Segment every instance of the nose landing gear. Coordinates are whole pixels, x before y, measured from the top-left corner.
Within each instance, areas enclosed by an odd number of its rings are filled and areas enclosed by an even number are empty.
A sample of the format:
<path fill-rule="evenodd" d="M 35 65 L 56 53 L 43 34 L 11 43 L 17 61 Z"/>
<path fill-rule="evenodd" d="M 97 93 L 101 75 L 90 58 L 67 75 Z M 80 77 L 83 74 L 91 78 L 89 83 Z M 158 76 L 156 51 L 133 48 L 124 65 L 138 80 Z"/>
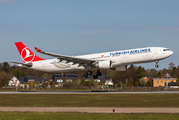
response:
<path fill-rule="evenodd" d="M 158 63 L 160 62 L 158 61 L 156 61 L 156 63 L 155 67 L 158 68 L 159 67 Z"/>

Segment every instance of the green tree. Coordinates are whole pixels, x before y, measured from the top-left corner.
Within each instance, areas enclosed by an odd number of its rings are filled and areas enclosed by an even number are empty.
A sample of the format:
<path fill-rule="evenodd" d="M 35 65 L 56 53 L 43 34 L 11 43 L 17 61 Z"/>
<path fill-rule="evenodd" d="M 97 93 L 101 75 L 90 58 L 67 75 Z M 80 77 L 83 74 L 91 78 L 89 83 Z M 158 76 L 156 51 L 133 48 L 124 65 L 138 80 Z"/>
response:
<path fill-rule="evenodd" d="M 175 66 L 175 64 L 171 62 L 169 65 L 169 69 L 172 70 Z"/>
<path fill-rule="evenodd" d="M 152 86 L 152 81 L 147 81 L 146 86 Z"/>
<path fill-rule="evenodd" d="M 134 85 L 135 86 L 139 86 L 139 82 L 137 80 Z"/>
<path fill-rule="evenodd" d="M 105 76 L 106 77 L 110 77 L 106 75 L 109 73 L 108 72 L 107 69 L 103 69 L 102 71 Z"/>
<path fill-rule="evenodd" d="M 155 69 L 150 69 L 149 71 L 149 75 L 152 75 L 152 77 L 157 77 L 157 75 L 158 71 Z"/>
<path fill-rule="evenodd" d="M 145 86 L 146 84 L 146 78 L 144 77 L 140 79 L 139 80 L 139 85 L 141 86 Z"/>
<path fill-rule="evenodd" d="M 158 72 L 157 75 L 157 77 L 161 78 L 161 72 Z"/>
<path fill-rule="evenodd" d="M 8 62 L 4 62 L 2 66 L 2 68 L 7 74 L 10 68 L 10 66 Z"/>
<path fill-rule="evenodd" d="M 26 76 L 25 72 L 20 68 L 13 68 L 15 69 L 11 69 L 10 73 L 14 76 L 16 76 L 19 80 L 20 78 L 21 77 Z"/>
<path fill-rule="evenodd" d="M 126 84 L 127 87 L 130 86 L 131 82 L 129 80 Z"/>
<path fill-rule="evenodd" d="M 179 78 L 177 78 L 176 82 L 179 82 Z"/>
<path fill-rule="evenodd" d="M 4 72 L 0 72 L 0 85 L 1 87 L 8 84 L 8 78 L 6 73 Z"/>
<path fill-rule="evenodd" d="M 137 73 L 136 69 L 132 64 L 128 69 L 127 71 L 116 71 L 116 74 L 112 76 L 114 77 L 112 77 L 113 83 L 118 84 L 119 84 L 120 81 L 123 81 L 121 82 L 126 84 L 126 80 L 127 78 L 130 82 L 134 82 L 138 81 L 137 77 Z"/>
<path fill-rule="evenodd" d="M 95 84 L 94 80 L 90 80 L 90 79 L 87 81 L 82 80 L 81 82 L 83 86 L 88 86 L 90 90 L 92 86 L 95 86 Z"/>
<path fill-rule="evenodd" d="M 175 66 L 172 70 L 171 73 L 171 77 L 178 78 L 179 78 L 179 66 L 176 68 Z"/>
<path fill-rule="evenodd" d="M 138 67 L 137 68 L 137 75 L 136 73 L 138 80 L 139 80 L 144 77 L 148 75 L 147 74 L 144 68 L 140 66 Z"/>
<path fill-rule="evenodd" d="M 131 84 L 132 86 L 139 86 L 137 85 L 138 82 L 137 81 L 136 82 L 130 81 L 127 82 L 126 86 L 129 87 Z M 137 83 L 136 82 L 137 82 Z"/>

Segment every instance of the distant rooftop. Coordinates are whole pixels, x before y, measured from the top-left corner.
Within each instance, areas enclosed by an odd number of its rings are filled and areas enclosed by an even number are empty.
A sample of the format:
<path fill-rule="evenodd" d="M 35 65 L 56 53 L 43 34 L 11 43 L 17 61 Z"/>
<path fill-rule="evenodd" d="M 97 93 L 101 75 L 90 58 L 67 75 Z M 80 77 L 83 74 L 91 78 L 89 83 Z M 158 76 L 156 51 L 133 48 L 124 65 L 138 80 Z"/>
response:
<path fill-rule="evenodd" d="M 160 78 L 152 78 L 155 80 L 168 79 L 172 80 L 176 80 L 178 78 L 173 78 L 167 73 L 165 74 Z"/>

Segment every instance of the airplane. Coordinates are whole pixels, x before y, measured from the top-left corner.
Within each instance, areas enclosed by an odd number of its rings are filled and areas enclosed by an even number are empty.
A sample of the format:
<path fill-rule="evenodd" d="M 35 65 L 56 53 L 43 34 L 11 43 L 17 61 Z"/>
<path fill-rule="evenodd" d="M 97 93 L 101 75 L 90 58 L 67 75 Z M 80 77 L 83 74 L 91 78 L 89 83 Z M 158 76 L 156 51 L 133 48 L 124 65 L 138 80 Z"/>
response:
<path fill-rule="evenodd" d="M 161 47 L 152 47 L 140 48 L 125 50 L 108 52 L 91 54 L 78 56 L 69 56 L 51 53 L 43 51 L 36 47 L 34 47 L 37 52 L 54 57 L 56 58 L 52 59 L 48 59 L 48 60 L 41 58 L 35 54 L 25 45 L 21 42 L 16 42 L 15 44 L 19 52 L 24 63 L 16 62 L 9 62 L 12 63 L 18 64 L 18 66 L 24 67 L 41 71 L 52 72 L 64 72 L 71 71 L 84 70 L 88 71 L 83 75 L 84 79 L 88 77 L 88 75 L 92 75 L 92 71 L 91 70 L 97 69 L 97 73 L 92 78 L 96 79 L 103 74 L 100 71 L 100 69 L 110 69 L 118 71 L 126 71 L 128 65 L 133 64 L 145 63 L 152 62 L 156 62 L 156 63 L 155 67 L 158 68 L 159 66 L 158 64 L 159 60 L 162 60 L 169 57 L 173 54 L 173 52 L 167 48 Z"/>

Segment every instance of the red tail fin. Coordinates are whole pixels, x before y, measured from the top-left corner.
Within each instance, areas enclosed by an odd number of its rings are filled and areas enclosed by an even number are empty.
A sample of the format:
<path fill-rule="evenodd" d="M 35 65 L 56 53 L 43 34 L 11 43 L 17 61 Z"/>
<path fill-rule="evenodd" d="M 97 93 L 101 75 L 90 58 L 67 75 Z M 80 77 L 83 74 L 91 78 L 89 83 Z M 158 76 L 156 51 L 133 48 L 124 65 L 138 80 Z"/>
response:
<path fill-rule="evenodd" d="M 15 44 L 19 52 L 24 63 L 32 62 L 44 60 L 46 59 L 43 59 L 34 54 L 32 51 L 21 42 L 16 42 Z"/>

